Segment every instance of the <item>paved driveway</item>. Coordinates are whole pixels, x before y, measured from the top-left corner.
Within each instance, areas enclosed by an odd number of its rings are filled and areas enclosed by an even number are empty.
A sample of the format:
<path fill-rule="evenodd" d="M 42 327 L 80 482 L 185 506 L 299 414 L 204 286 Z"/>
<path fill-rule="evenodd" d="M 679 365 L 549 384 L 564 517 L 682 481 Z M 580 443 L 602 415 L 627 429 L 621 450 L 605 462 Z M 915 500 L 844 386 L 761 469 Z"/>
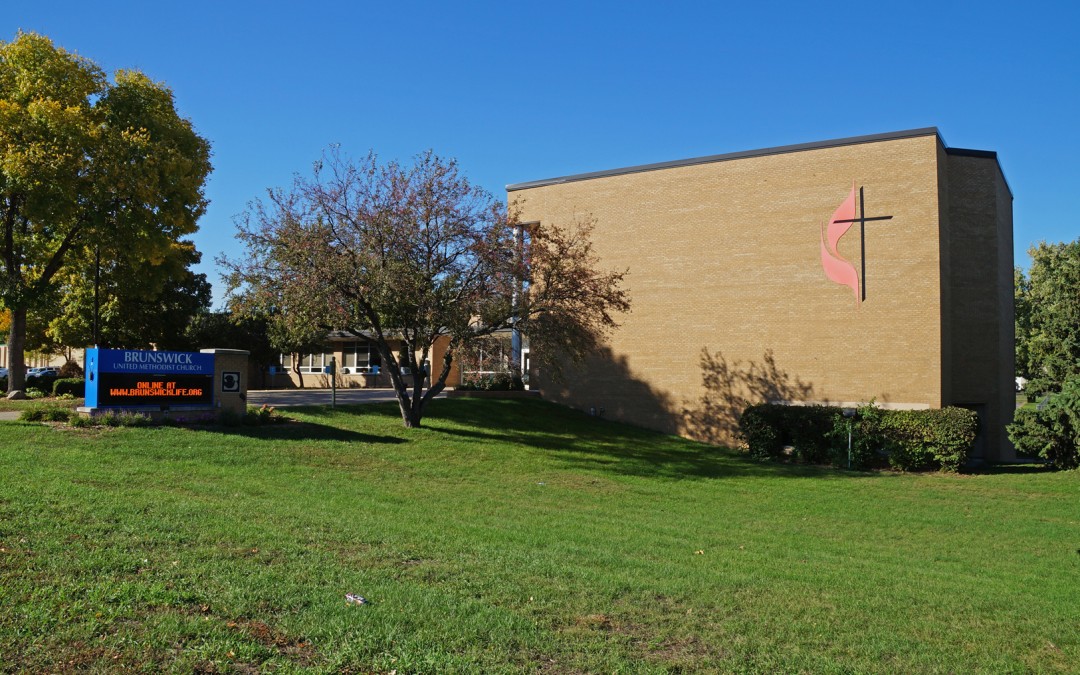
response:
<path fill-rule="evenodd" d="M 329 405 L 331 401 L 331 389 L 290 389 L 288 390 L 249 390 L 247 394 L 247 401 L 248 405 L 260 406 L 264 404 L 276 407 L 283 407 L 307 405 Z M 369 403 L 391 401 L 395 401 L 396 397 L 392 389 L 353 389 L 337 389 L 337 404 Z M 442 392 L 441 397 L 446 394 Z"/>

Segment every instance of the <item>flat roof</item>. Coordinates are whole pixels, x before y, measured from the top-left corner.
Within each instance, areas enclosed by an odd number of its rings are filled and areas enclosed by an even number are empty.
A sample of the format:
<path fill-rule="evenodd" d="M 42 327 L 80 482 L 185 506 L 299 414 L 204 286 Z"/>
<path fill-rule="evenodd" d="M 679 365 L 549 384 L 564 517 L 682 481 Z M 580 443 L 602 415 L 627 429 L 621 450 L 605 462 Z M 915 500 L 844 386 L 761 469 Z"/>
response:
<path fill-rule="evenodd" d="M 936 126 L 916 129 L 773 147 L 769 148 L 712 155 L 702 157 L 632 166 L 511 184 L 506 186 L 507 192 L 578 181 L 679 167 L 796 152 L 933 135 L 937 137 L 939 141 L 949 154 L 983 157 L 996 159 L 996 153 L 991 151 L 956 149 L 949 149 Z"/>

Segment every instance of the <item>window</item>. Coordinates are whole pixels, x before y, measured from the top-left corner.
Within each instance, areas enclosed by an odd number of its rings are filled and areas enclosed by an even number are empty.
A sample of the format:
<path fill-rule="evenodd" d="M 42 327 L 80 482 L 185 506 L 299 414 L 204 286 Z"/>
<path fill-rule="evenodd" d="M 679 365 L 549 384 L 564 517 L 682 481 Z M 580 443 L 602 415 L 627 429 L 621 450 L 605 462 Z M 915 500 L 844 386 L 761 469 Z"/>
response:
<path fill-rule="evenodd" d="M 324 355 L 321 353 L 312 353 L 302 355 L 299 362 L 298 370 L 302 373 L 321 373 L 324 366 Z M 326 364 L 329 364 L 329 358 L 326 358 Z"/>
<path fill-rule="evenodd" d="M 509 372 L 511 351 L 510 338 L 493 337 L 475 341 L 461 356 L 461 371 L 463 375 L 477 376 L 490 375 Z"/>
<path fill-rule="evenodd" d="M 343 367 L 349 368 L 351 372 L 360 373 L 370 373 L 375 368 L 381 365 L 381 359 L 376 345 L 368 341 L 357 341 L 343 344 Z"/>

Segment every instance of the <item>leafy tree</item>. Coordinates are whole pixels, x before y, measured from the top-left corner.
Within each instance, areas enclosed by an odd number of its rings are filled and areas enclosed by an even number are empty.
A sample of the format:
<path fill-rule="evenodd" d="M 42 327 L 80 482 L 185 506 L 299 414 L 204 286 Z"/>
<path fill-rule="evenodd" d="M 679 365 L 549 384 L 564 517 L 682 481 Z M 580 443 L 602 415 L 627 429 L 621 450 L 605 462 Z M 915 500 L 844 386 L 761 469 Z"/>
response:
<path fill-rule="evenodd" d="M 276 350 L 278 354 L 289 354 L 291 371 L 296 374 L 300 387 L 304 388 L 304 375 L 299 367 L 301 356 L 321 350 L 326 336 L 326 330 L 320 327 L 320 323 L 305 323 L 296 319 L 305 313 L 289 312 L 279 312 L 268 316 L 268 332 L 270 343 Z"/>
<path fill-rule="evenodd" d="M 46 37 L 22 32 L 12 42 L 0 43 L 0 302 L 12 312 L 8 339 L 10 368 L 9 391 L 23 387 L 27 312 L 44 304 L 75 257 L 95 246 L 125 253 L 132 260 L 160 261 L 181 238 L 197 230 L 196 220 L 204 211 L 203 185 L 210 170 L 208 143 L 194 132 L 190 123 L 176 113 L 171 90 L 136 71 L 118 71 L 110 84 L 98 65 L 54 46 Z"/>
<path fill-rule="evenodd" d="M 209 309 L 212 289 L 205 275 L 192 272 L 190 268 L 202 258 L 190 242 L 177 242 L 157 260 L 141 260 L 119 253 L 100 258 L 100 267 L 94 251 L 80 250 L 78 256 L 74 255 L 57 285 L 62 290 L 62 299 L 53 314 L 48 329 L 49 335 L 59 344 L 78 345 L 96 344 L 111 347 L 178 349 L 187 347 L 185 333 L 194 316 Z M 99 277 L 97 285 L 99 309 L 95 312 L 95 275 Z M 99 314 L 100 320 L 95 337 L 94 314 Z"/>
<path fill-rule="evenodd" d="M 268 366 L 276 364 L 280 353 L 270 342 L 268 322 L 265 317 L 249 316 L 227 312 L 215 312 L 205 311 L 192 318 L 184 336 L 186 341 L 182 348 L 193 350 L 212 347 L 220 348 L 241 349 L 250 351 L 249 362 L 263 370 Z"/>
<path fill-rule="evenodd" d="M 1015 371 L 1016 375 L 1030 380 L 1032 376 L 1029 370 L 1029 356 L 1028 341 L 1031 331 L 1031 325 L 1030 284 L 1021 267 L 1014 267 L 1014 299 L 1015 321 Z"/>
<path fill-rule="evenodd" d="M 578 358 L 592 350 L 616 324 L 615 314 L 629 310 L 628 296 L 620 286 L 625 273 L 599 271 L 589 240 L 590 221 L 571 227 L 521 225 L 502 203 L 461 175 L 456 163 L 426 152 L 409 165 L 379 162 L 373 153 L 356 162 L 333 150 L 316 164 L 311 178 L 298 177 L 290 190 L 272 190 L 238 222 L 238 237 L 247 250 L 242 260 L 221 260 L 230 271 L 230 283 L 244 305 L 283 317 L 291 325 L 345 330 L 371 335 L 393 384 L 405 427 L 419 427 L 426 404 L 443 389 L 457 352 L 471 342 L 515 325 L 531 336 L 541 353 Z M 424 368 L 438 339 L 449 342 L 441 363 L 434 364 L 426 390 Z M 394 344 L 401 344 L 399 357 L 391 353 Z"/>
<path fill-rule="evenodd" d="M 1033 378 L 1028 387 L 1033 394 L 1060 392 L 1067 378 L 1080 374 L 1080 239 L 1074 242 L 1053 244 L 1041 243 L 1031 249 L 1032 264 L 1027 280 L 1020 272 L 1017 287 L 1017 332 L 1018 356 L 1023 355 L 1026 360 L 1025 372 Z"/>

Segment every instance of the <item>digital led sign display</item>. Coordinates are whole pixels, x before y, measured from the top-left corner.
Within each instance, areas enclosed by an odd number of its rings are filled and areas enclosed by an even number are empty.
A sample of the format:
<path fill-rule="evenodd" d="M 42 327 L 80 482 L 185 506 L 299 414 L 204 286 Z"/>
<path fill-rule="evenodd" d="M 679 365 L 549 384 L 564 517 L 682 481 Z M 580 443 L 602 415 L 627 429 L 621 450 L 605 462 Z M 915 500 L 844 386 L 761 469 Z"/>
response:
<path fill-rule="evenodd" d="M 170 406 L 211 406 L 213 399 L 214 355 L 194 352 L 171 352 L 132 350 L 88 349 L 87 354 L 86 387 L 86 406 L 93 408 L 101 407 Z"/>

